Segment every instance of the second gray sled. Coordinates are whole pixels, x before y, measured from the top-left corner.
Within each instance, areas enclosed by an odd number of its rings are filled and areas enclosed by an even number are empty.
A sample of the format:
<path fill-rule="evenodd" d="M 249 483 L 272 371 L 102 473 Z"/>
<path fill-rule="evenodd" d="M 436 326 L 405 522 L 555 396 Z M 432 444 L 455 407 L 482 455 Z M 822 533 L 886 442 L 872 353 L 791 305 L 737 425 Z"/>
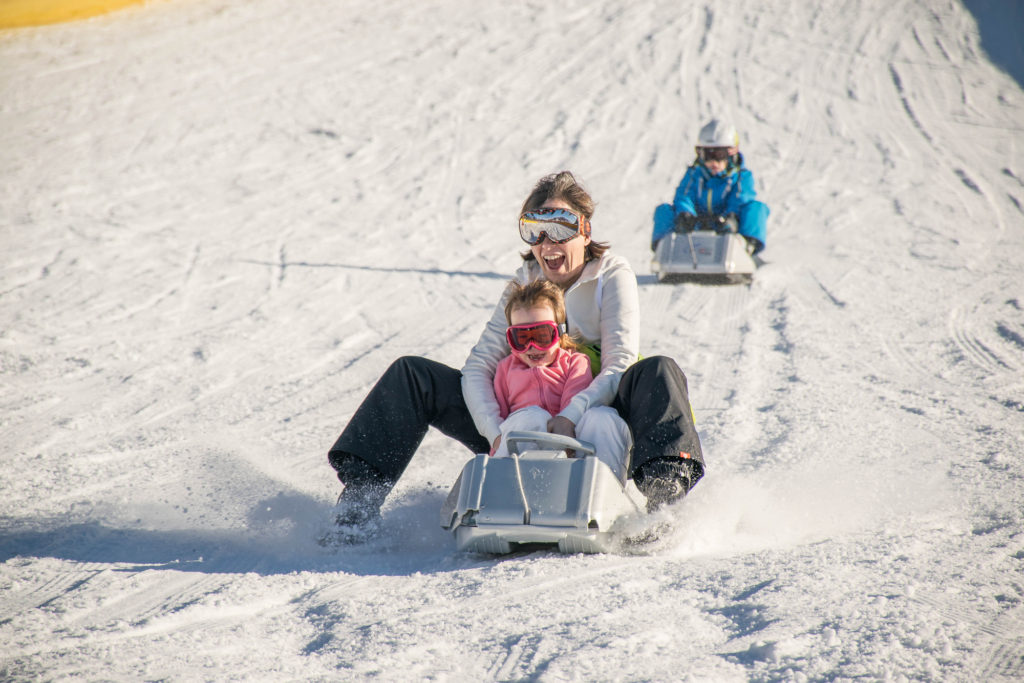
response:
<path fill-rule="evenodd" d="M 652 260 L 651 269 L 659 282 L 691 282 L 715 284 L 750 283 L 757 265 L 747 250 L 747 242 L 743 236 L 735 233 L 718 233 L 711 231 L 697 231 L 688 233 L 671 233 L 659 241 Z"/>
<path fill-rule="evenodd" d="M 458 550 L 494 554 L 507 554 L 523 547 L 549 546 L 563 553 L 601 553 L 615 549 L 617 523 L 641 510 L 609 467 L 596 457 L 591 444 L 563 436 L 541 432 L 512 432 L 506 436 L 511 457 L 497 458 L 482 454 L 476 456 L 465 465 L 441 510 L 441 526 L 454 534 Z M 576 450 L 576 458 L 567 458 L 566 449 Z"/>

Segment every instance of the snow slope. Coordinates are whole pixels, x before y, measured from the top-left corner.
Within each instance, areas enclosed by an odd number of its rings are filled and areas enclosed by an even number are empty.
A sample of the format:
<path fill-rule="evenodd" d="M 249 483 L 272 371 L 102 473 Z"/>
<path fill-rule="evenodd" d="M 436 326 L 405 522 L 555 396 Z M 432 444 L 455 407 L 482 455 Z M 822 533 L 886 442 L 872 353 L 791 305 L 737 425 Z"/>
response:
<path fill-rule="evenodd" d="M 204 0 L 154 4 L 83 22 L 0 33 L 0 440 L 0 678 L 114 680 L 1012 680 L 1024 677 L 1024 101 L 1013 46 L 983 42 L 975 17 L 959 1 L 739 2 L 325 2 Z M 631 260 L 641 280 L 643 353 L 673 355 L 688 374 L 710 473 L 674 510 L 675 532 L 639 552 L 588 557 L 538 553 L 503 559 L 459 554 L 436 522 L 441 500 L 470 453 L 432 432 L 385 508 L 386 537 L 366 547 L 325 553 L 311 541 L 339 491 L 325 453 L 378 374 L 400 354 L 421 354 L 459 367 L 517 262 L 516 210 L 537 177 L 572 168 L 599 202 L 594 232 Z M 657 286 L 648 272 L 649 218 L 655 204 L 670 199 L 702 121 L 721 112 L 733 118 L 771 214 L 766 263 L 751 287 Z M 1020 16 L 1011 0 L 972 3 L 989 27 Z"/>

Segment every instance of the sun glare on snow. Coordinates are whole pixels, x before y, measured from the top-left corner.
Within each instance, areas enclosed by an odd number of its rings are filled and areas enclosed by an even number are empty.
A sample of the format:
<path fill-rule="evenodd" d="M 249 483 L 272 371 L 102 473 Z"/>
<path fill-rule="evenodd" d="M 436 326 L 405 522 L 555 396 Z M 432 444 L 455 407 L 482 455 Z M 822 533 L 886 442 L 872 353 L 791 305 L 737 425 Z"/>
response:
<path fill-rule="evenodd" d="M 141 4 L 145 0 L 0 0 L 0 29 L 24 27 L 78 20 L 106 13 L 136 4 Z"/>

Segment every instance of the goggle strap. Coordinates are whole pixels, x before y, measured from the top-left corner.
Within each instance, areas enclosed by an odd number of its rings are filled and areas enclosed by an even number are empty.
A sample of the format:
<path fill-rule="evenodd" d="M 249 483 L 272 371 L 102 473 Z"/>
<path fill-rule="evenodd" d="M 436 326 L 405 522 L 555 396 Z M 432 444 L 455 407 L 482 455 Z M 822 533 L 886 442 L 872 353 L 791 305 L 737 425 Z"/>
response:
<path fill-rule="evenodd" d="M 509 325 L 510 330 L 514 329 L 531 328 L 552 325 L 555 327 L 559 334 L 563 336 L 567 334 L 567 323 L 556 323 L 543 322 L 539 323 L 527 323 L 520 325 Z"/>

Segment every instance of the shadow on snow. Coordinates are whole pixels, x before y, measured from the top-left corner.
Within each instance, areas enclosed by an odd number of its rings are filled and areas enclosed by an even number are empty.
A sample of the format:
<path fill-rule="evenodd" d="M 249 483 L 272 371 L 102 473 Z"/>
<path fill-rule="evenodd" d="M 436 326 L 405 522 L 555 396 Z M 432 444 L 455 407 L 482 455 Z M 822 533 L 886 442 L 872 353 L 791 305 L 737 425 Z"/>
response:
<path fill-rule="evenodd" d="M 340 572 L 364 576 L 379 575 L 394 576 L 455 571 L 494 563 L 494 558 L 458 553 L 449 534 L 436 523 L 444 493 L 422 492 L 405 496 L 384 510 L 384 530 L 380 537 L 364 545 L 325 550 L 315 540 L 327 527 L 331 508 L 301 493 L 283 493 L 260 501 L 249 511 L 245 527 L 212 530 L 119 528 L 98 520 L 70 521 L 58 519 L 0 520 L 0 563 L 17 558 L 52 558 L 74 562 L 117 564 L 116 571 L 173 570 L 214 574 L 243 573 L 275 575 L 306 571 L 324 573 Z"/>
<path fill-rule="evenodd" d="M 398 273 L 415 273 L 429 275 L 444 275 L 448 276 L 507 280 L 511 278 L 511 273 L 502 274 L 491 271 L 453 271 L 436 268 L 388 267 L 338 263 L 314 263 L 305 261 L 285 262 L 275 262 L 246 259 L 241 262 L 283 269 L 292 267 L 309 268 L 327 268 L 357 270 L 375 272 Z"/>

